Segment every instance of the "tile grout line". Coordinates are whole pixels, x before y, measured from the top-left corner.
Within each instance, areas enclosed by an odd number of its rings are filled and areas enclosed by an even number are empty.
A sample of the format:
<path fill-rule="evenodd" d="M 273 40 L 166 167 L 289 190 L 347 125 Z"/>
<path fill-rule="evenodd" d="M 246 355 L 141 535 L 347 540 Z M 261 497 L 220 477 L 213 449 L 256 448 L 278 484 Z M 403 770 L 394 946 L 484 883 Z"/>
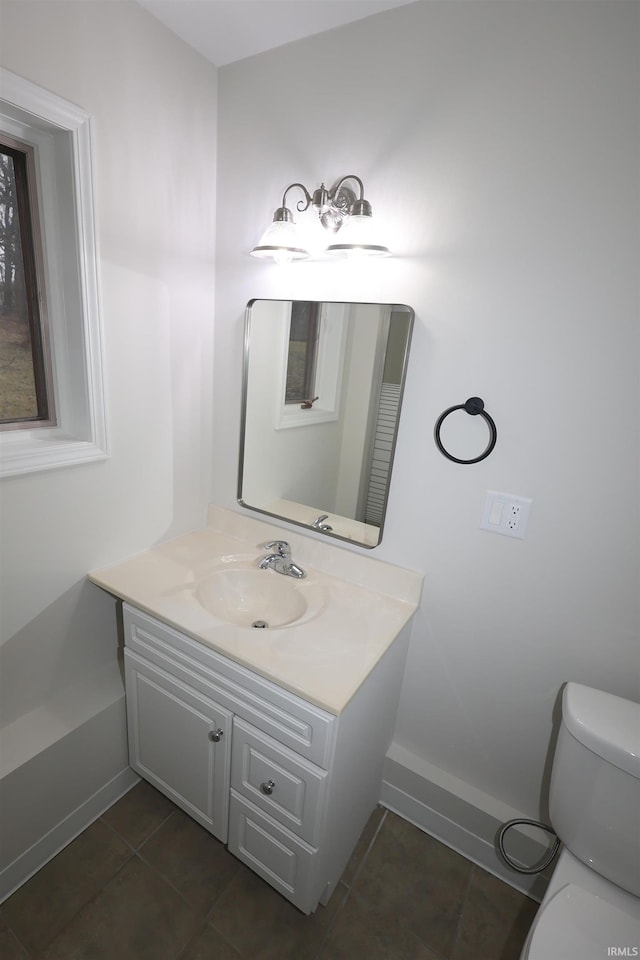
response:
<path fill-rule="evenodd" d="M 341 902 L 336 910 L 335 915 L 329 923 L 318 945 L 318 950 L 315 954 L 313 960 L 321 960 L 324 949 L 335 926 L 351 894 L 351 890 L 347 885 L 343 883 L 339 880 L 332 896 L 336 895 L 340 887 L 344 887 L 344 891 Z M 319 904 L 316 909 L 327 909 Z"/>
<path fill-rule="evenodd" d="M 135 855 L 135 851 L 106 882 L 85 902 L 80 907 L 64 924 L 51 939 L 34 953 L 29 952 L 29 956 L 30 960 L 39 960 L 64 933 L 77 918 L 89 907 L 120 874 L 131 861 Z"/>
<path fill-rule="evenodd" d="M 169 812 L 157 825 L 141 842 L 137 847 L 113 825 L 101 817 L 99 819 L 103 821 L 135 854 L 153 837 L 176 812 L 175 809 Z"/>
<path fill-rule="evenodd" d="M 350 893 L 353 888 L 356 881 L 374 845 L 378 838 L 380 832 L 389 812 L 387 808 L 382 808 L 383 812 L 378 825 L 370 842 L 365 851 L 359 864 L 353 874 L 350 884 L 344 884 L 346 885 Z"/>
<path fill-rule="evenodd" d="M 352 895 L 354 884 L 377 839 L 383 824 L 386 819 L 388 812 L 387 808 L 382 808 L 383 812 L 379 823 L 374 832 L 373 836 L 364 853 L 360 862 L 354 872 L 351 880 L 349 884 L 339 880 L 334 891 L 334 896 L 341 884 L 345 889 L 345 893 L 333 919 L 328 925 L 327 929 L 316 954 L 314 960 L 321 960 L 323 951 L 340 916 L 344 910 L 347 903 Z"/>
<path fill-rule="evenodd" d="M 239 949 L 227 936 L 222 933 L 212 920 L 208 919 L 207 918 L 205 926 L 206 926 L 215 931 L 218 936 L 223 940 L 225 944 L 229 946 L 232 950 L 240 955 Z M 175 959 L 180 960 L 180 956 Z"/>
<path fill-rule="evenodd" d="M 104 820 L 106 826 L 120 839 L 128 846 L 133 855 L 125 862 L 128 863 L 135 857 L 156 875 L 161 878 L 180 899 L 188 906 L 197 909 L 160 869 L 152 864 L 142 853 L 143 848 L 175 814 L 176 810 L 171 810 L 163 820 L 151 831 L 137 847 L 132 844 L 116 827 Z M 113 877 L 101 888 L 104 890 Z M 207 910 L 202 914 L 206 920 Z"/>
<path fill-rule="evenodd" d="M 451 958 L 454 954 L 460 936 L 463 919 L 469 898 L 474 875 L 476 868 L 475 864 L 472 864 L 463 899 L 461 904 L 460 911 L 457 922 L 455 926 L 455 933 L 452 942 L 450 954 Z"/>
<path fill-rule="evenodd" d="M 161 869 L 146 859 L 142 852 L 142 847 L 133 853 L 142 863 L 173 890 L 186 905 L 202 914 L 203 924 L 214 926 L 209 920 L 209 916 L 213 909 L 218 899 L 227 888 L 226 886 L 221 890 L 217 892 L 215 898 L 205 907 L 200 907 L 188 899 L 185 893 L 178 888 Z M 230 879 L 227 885 L 228 887 L 236 877 L 235 873 Z M 238 868 L 242 864 L 238 861 Z"/>
<path fill-rule="evenodd" d="M 180 898 L 185 904 L 193 909 L 200 911 L 202 909 L 191 902 L 183 892 L 178 888 L 174 884 L 162 870 L 149 861 L 143 853 L 143 849 L 171 818 L 177 813 L 184 813 L 180 808 L 176 807 L 162 821 L 143 841 L 137 848 L 132 848 L 136 857 L 156 875 L 160 877 Z M 227 887 L 222 890 L 218 891 L 214 899 L 202 910 L 203 924 L 213 926 L 209 921 L 209 917 L 217 901 Z M 209 834 L 214 840 L 226 849 L 226 844 Z M 235 873 L 229 881 L 229 885 L 235 877 Z M 241 865 L 241 861 L 237 861 L 238 869 Z"/>
<path fill-rule="evenodd" d="M 28 960 L 31 960 L 35 956 L 29 947 L 24 943 L 19 934 L 14 928 L 10 921 L 10 920 L 5 911 L 2 910 L 0 904 L 0 915 L 7 928 L 18 944 L 24 951 Z"/>
<path fill-rule="evenodd" d="M 130 841 L 125 837 L 111 824 L 100 816 L 99 821 L 105 826 L 120 840 L 128 847 L 131 852 L 131 857 L 137 853 L 136 849 Z"/>

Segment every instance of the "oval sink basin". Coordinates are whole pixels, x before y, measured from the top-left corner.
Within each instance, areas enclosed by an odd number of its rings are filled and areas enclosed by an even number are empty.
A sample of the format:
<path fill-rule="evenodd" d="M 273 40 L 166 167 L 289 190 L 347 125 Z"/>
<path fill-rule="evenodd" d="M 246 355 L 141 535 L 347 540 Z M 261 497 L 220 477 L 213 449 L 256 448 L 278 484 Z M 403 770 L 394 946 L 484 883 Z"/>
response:
<path fill-rule="evenodd" d="M 216 572 L 200 583 L 196 589 L 195 596 L 202 607 L 220 619 L 239 626 L 282 627 L 297 621 L 307 612 L 307 603 L 296 582 L 282 575 L 269 571 L 254 569 L 229 569 Z"/>

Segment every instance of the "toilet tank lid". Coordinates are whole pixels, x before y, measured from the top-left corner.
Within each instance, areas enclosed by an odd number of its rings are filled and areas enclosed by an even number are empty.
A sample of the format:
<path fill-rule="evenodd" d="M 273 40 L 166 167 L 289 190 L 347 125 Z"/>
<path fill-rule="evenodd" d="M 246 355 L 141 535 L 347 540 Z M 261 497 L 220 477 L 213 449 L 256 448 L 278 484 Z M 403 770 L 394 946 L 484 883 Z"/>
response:
<path fill-rule="evenodd" d="M 640 704 L 622 698 L 605 692 L 569 681 L 565 687 L 563 695 L 563 720 L 570 733 L 582 744 L 602 758 L 635 777 L 640 778 Z"/>

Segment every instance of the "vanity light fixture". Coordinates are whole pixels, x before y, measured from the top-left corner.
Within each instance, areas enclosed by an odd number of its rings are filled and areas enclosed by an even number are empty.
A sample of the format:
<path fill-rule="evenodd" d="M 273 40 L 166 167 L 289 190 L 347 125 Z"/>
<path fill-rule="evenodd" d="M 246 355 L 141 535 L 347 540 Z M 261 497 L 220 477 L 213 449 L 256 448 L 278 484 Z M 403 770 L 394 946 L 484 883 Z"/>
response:
<path fill-rule="evenodd" d="M 364 188 L 362 180 L 353 174 L 343 177 L 329 190 L 322 184 L 311 194 L 303 184 L 296 182 L 289 185 L 284 192 L 281 206 L 274 211 L 273 221 L 263 235 L 258 245 L 251 250 L 251 256 L 286 263 L 309 258 L 311 254 L 300 239 L 291 210 L 285 205 L 288 192 L 294 188 L 300 188 L 305 198 L 297 202 L 297 211 L 304 212 L 312 205 L 316 210 L 323 227 L 334 234 L 341 230 L 340 241 L 329 244 L 325 252 L 333 256 L 352 257 L 387 257 L 391 255 L 388 248 L 374 241 L 371 204 L 364 198 Z M 356 182 L 359 188 L 359 196 L 345 183 L 350 180 Z"/>

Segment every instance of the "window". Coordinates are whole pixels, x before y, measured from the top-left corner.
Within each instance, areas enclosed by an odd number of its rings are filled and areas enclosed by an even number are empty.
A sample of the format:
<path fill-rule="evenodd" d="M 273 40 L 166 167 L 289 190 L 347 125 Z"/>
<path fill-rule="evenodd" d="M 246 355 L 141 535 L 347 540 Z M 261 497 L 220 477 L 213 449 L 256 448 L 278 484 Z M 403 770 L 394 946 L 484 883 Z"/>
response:
<path fill-rule="evenodd" d="M 284 333 L 279 347 L 282 385 L 278 395 L 275 417 L 275 429 L 285 429 L 338 421 L 348 329 L 348 305 L 335 303 L 316 303 L 292 301 L 288 335 Z M 315 400 L 311 406 L 305 404 L 306 400 Z"/>
<path fill-rule="evenodd" d="M 106 458 L 107 442 L 102 369 L 102 344 L 93 205 L 91 119 L 85 111 L 0 67 L 0 191 L 0 381 L 3 399 L 0 416 L 0 475 L 12 475 Z"/>
<path fill-rule="evenodd" d="M 320 304 L 302 301 L 292 301 L 286 378 L 285 403 L 302 403 L 315 400 L 316 361 L 320 324 L 319 310 Z"/>
<path fill-rule="evenodd" d="M 45 334 L 44 300 L 40 295 L 38 276 L 42 275 L 37 214 L 37 206 L 33 149 L 26 144 L 4 137 L 0 141 L 0 428 L 20 428 L 26 423 L 48 425 L 55 422 L 49 358 Z"/>

